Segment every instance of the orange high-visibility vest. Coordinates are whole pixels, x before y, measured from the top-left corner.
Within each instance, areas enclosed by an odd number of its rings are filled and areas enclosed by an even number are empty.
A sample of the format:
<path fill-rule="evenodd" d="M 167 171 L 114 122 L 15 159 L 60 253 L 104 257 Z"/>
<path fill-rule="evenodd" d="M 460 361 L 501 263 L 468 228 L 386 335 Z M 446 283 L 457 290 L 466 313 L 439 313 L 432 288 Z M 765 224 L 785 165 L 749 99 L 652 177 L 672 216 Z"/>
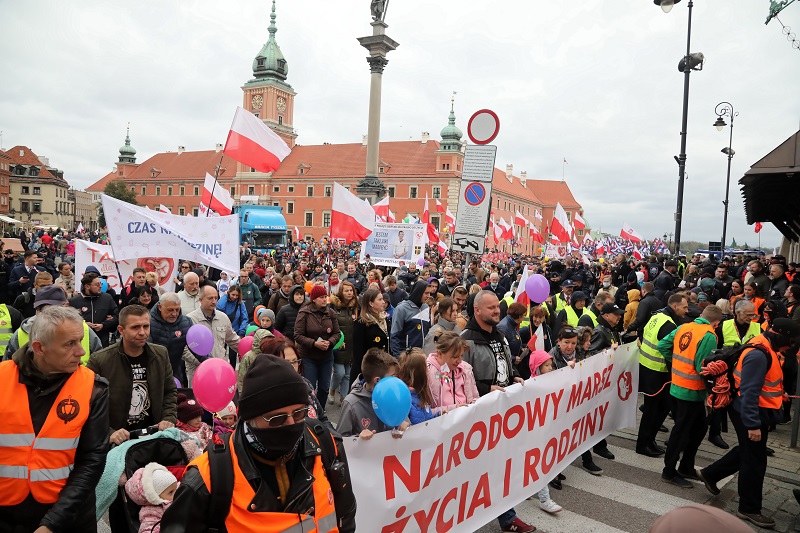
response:
<path fill-rule="evenodd" d="M 332 490 L 325 473 L 321 456 L 315 458 L 313 470 L 314 516 L 306 514 L 294 513 L 258 512 L 249 510 L 256 493 L 240 469 L 233 443 L 234 436 L 232 434 L 229 446 L 234 474 L 234 485 L 230 511 L 225 521 L 225 526 L 228 533 L 249 533 L 253 531 L 276 533 L 301 531 L 305 533 L 321 533 L 338 532 L 337 521 Z M 205 483 L 207 490 L 211 493 L 210 467 L 207 453 L 206 452 L 188 465 L 197 467 L 198 471 Z M 310 431 L 306 430 L 306 435 L 310 435 L 319 444 L 319 440 Z"/>
<path fill-rule="evenodd" d="M 776 409 L 781 409 L 783 404 L 783 387 L 782 383 L 783 373 L 778 355 L 772 348 L 768 340 L 762 335 L 758 335 L 749 341 L 749 344 L 754 345 L 759 349 L 765 352 L 771 359 L 771 363 L 765 377 L 759 397 L 758 405 L 763 408 Z M 741 380 L 741 372 L 744 359 L 754 348 L 748 348 L 743 351 L 734 370 L 734 379 L 737 390 L 739 389 Z"/>
<path fill-rule="evenodd" d="M 754 310 L 756 316 L 751 320 L 754 322 L 759 322 L 762 318 L 761 314 L 763 306 L 767 300 L 758 297 L 754 297 L 750 300 L 753 304 L 755 309 Z"/>
<path fill-rule="evenodd" d="M 94 372 L 81 366 L 67 379 L 54 402 L 40 431 L 35 433 L 30 414 L 27 387 L 19 382 L 19 368 L 13 360 L 0 363 L 0 404 L 3 408 L 3 416 L 0 425 L 0 507 L 20 504 L 30 493 L 38 503 L 51 504 L 56 502 L 74 466 L 75 455 L 82 428 L 89 416 L 91 396 L 95 379 Z"/>
<path fill-rule="evenodd" d="M 710 324 L 700 324 L 692 322 L 679 327 L 674 336 L 672 368 L 672 384 L 690 390 L 705 390 L 705 380 L 696 372 L 695 359 L 698 345 L 707 332 L 714 334 L 714 330 Z"/>

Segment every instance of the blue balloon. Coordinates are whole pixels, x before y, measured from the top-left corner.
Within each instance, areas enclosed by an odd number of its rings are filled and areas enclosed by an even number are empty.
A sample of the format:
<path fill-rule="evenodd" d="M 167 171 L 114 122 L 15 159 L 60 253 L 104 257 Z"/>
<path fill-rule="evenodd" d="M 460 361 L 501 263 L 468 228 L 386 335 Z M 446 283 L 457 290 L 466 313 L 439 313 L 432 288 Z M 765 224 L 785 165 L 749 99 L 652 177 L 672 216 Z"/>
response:
<path fill-rule="evenodd" d="M 355 251 L 351 250 L 349 253 L 349 254 L 352 258 L 355 254 Z"/>
<path fill-rule="evenodd" d="M 411 405 L 411 397 L 409 389 L 403 381 L 395 377 L 387 377 L 380 380 L 373 391 L 372 396 L 372 406 L 378 418 L 390 427 L 397 427 L 408 417 Z"/>

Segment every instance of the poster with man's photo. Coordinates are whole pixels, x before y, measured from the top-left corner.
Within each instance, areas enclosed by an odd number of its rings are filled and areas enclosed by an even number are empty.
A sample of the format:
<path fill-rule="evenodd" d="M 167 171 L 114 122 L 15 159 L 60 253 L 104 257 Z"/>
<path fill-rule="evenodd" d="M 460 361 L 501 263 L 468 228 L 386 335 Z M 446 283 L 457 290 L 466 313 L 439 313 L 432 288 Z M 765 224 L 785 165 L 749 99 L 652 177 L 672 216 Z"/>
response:
<path fill-rule="evenodd" d="M 362 243 L 360 259 L 362 263 L 366 261 L 366 256 L 370 255 L 370 261 L 376 265 L 392 266 L 397 267 L 402 262 L 407 265 L 412 262 L 417 263 L 419 259 L 424 257 L 424 252 L 426 235 L 425 226 L 421 224 L 400 224 L 376 223 L 374 231 L 366 241 Z"/>

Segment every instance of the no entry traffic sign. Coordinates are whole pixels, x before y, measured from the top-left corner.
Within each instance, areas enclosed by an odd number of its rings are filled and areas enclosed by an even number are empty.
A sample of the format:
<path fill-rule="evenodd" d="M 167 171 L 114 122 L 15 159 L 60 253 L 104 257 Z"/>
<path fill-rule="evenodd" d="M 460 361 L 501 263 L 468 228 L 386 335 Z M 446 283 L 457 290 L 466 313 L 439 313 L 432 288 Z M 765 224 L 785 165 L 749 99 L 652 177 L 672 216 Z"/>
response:
<path fill-rule="evenodd" d="M 477 182 L 473 182 L 466 187 L 464 194 L 464 198 L 467 203 L 472 206 L 476 206 L 483 202 L 486 197 L 486 192 L 485 188 L 481 183 Z"/>
<path fill-rule="evenodd" d="M 487 144 L 494 140 L 498 134 L 500 125 L 499 119 L 496 113 L 488 109 L 482 109 L 473 114 L 469 120 L 467 130 L 468 135 L 471 141 L 476 144 Z"/>

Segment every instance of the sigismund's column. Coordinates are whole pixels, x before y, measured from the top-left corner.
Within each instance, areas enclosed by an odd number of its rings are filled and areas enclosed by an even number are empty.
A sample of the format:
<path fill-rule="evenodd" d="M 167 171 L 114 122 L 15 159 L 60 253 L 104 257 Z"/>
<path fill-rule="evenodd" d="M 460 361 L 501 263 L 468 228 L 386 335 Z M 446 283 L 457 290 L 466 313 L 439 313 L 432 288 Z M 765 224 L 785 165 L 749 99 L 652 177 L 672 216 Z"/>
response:
<path fill-rule="evenodd" d="M 381 107 L 382 75 L 388 62 L 387 53 L 397 48 L 399 44 L 384 33 L 387 27 L 382 16 L 375 19 L 371 24 L 373 28 L 373 35 L 365 37 L 358 38 L 359 43 L 368 50 L 370 54 L 367 58 L 370 68 L 371 75 L 368 130 L 366 166 L 365 178 L 361 179 L 356 189 L 359 196 L 367 199 L 373 204 L 386 194 L 386 188 L 379 176 L 378 168 L 379 164 L 380 118 Z"/>

